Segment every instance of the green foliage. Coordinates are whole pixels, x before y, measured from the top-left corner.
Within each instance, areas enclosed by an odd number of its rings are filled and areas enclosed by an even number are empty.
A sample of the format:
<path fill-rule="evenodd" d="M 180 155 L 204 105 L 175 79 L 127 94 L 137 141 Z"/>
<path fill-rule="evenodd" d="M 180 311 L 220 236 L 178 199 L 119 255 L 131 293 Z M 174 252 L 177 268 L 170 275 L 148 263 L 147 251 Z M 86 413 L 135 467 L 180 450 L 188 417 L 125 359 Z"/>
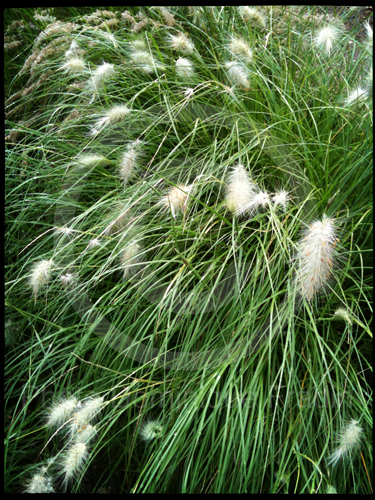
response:
<path fill-rule="evenodd" d="M 333 17 L 318 7 L 258 9 L 265 25 L 245 21 L 236 7 L 171 7 L 167 12 L 155 8 L 109 8 L 101 13 L 91 8 L 19 9 L 5 9 L 6 36 L 22 45 L 5 51 L 6 113 L 6 242 L 5 491 L 19 493 L 41 464 L 47 466 L 57 492 L 63 487 L 58 463 L 69 445 L 64 428 L 56 433 L 46 425 L 45 411 L 62 396 L 105 397 L 88 459 L 68 488 L 73 492 L 165 492 L 212 493 L 309 492 L 372 493 L 371 289 L 372 283 L 372 103 L 368 94 L 347 106 L 347 95 L 356 88 L 371 89 L 369 41 L 358 41 L 359 25 L 344 30 L 345 14 Z M 336 219 L 339 239 L 335 277 L 322 295 L 307 303 L 296 295 L 293 263 L 301 231 L 324 214 Z M 292 199 L 285 212 L 272 206 L 240 218 L 228 210 L 225 201 L 228 173 L 241 162 L 258 187 L 271 193 L 285 187 Z M 231 35 L 243 38 L 253 50 L 252 62 L 243 62 L 250 86 L 232 85 L 223 63 L 240 59 L 227 50 Z M 350 420 L 358 421 L 363 433 L 360 449 L 332 468 L 329 463 L 338 435 Z M 328 24 L 343 30 L 330 55 L 312 44 L 316 31 Z M 53 259 L 51 276 L 34 297 L 29 279 L 33 267 L 43 259 Z M 125 119 L 105 125 L 96 136 L 91 131 L 104 112 L 121 103 L 132 109 Z M 124 154 L 136 139 L 142 142 L 126 186 L 118 173 Z M 61 70 L 72 42 L 89 69 L 77 74 Z M 95 93 L 88 83 L 103 62 L 113 64 L 115 71 Z M 166 197 L 173 187 L 194 185 L 190 194 L 184 194 L 175 218 Z M 169 37 L 184 32 L 196 47 L 191 54 L 174 50 Z M 154 59 L 150 67 L 134 59 L 134 40 L 142 40 Z M 194 77 L 178 77 L 175 62 L 181 55 L 194 63 Z M 333 316 L 339 306 L 350 311 L 351 324 Z M 146 430 L 157 421 L 158 437 L 152 440 Z"/>

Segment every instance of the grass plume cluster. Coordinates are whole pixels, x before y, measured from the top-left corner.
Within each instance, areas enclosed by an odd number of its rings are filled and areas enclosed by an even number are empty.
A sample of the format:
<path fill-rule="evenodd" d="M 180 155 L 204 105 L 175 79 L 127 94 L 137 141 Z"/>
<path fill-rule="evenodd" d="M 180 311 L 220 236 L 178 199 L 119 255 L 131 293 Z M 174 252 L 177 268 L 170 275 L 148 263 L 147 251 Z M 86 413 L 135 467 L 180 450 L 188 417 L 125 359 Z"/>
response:
<path fill-rule="evenodd" d="M 5 250 L 5 492 L 139 493 L 325 493 L 372 493 L 372 455 L 371 325 L 372 317 L 372 30 L 369 24 L 347 27 L 347 11 L 339 10 L 334 16 L 317 6 L 212 7 L 171 7 L 11 9 L 5 10 L 6 217 Z"/>

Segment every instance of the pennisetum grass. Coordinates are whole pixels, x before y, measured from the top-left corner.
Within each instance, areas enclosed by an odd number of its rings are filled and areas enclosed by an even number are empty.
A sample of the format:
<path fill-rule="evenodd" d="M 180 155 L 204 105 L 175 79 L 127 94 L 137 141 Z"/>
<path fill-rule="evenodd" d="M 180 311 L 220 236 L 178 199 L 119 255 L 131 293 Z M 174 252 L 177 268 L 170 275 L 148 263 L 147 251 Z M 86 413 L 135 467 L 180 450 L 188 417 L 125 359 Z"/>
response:
<path fill-rule="evenodd" d="M 5 9 L 4 58 L 6 135 L 5 242 L 5 492 L 100 493 L 323 493 L 333 489 L 339 493 L 372 493 L 372 388 L 371 384 L 372 320 L 372 13 L 364 19 L 346 8 L 303 6 L 84 7 Z"/>

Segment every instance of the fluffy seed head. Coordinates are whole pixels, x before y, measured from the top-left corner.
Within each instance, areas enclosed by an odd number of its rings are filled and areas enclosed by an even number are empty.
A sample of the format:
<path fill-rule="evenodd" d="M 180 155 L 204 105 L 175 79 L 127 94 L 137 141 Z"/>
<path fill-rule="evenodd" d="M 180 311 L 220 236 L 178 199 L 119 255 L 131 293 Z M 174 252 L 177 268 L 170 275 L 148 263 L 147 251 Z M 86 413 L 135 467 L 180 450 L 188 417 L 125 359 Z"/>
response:
<path fill-rule="evenodd" d="M 233 61 L 229 61 L 225 63 L 225 67 L 227 71 L 228 76 L 231 82 L 235 85 L 239 85 L 246 88 L 249 88 L 249 81 L 247 75 L 246 68 L 241 64 Z"/>
<path fill-rule="evenodd" d="M 42 286 L 48 283 L 51 274 L 51 270 L 54 265 L 53 260 L 43 260 L 33 265 L 31 273 L 30 280 L 30 284 L 33 290 L 35 298 Z"/>
<path fill-rule="evenodd" d="M 161 438 L 163 430 L 163 428 L 159 421 L 150 421 L 149 422 L 142 424 L 141 428 L 140 429 L 140 435 L 143 440 L 148 442 L 157 439 Z"/>
<path fill-rule="evenodd" d="M 65 54 L 65 58 L 68 59 L 72 58 L 70 57 L 75 57 L 79 54 L 76 54 L 80 51 L 79 46 L 77 42 L 73 40 L 68 50 Z"/>
<path fill-rule="evenodd" d="M 174 50 L 185 52 L 188 53 L 193 53 L 194 49 L 194 45 L 190 39 L 183 33 L 180 33 L 180 34 L 176 36 L 170 35 L 169 40 Z"/>
<path fill-rule="evenodd" d="M 241 213 L 242 209 L 252 201 L 256 194 L 256 187 L 251 181 L 243 165 L 236 165 L 229 175 L 226 193 L 226 199 L 225 201 L 226 205 L 231 212 L 235 212 L 236 214 Z"/>
<path fill-rule="evenodd" d="M 99 239 L 98 238 L 94 238 L 89 241 L 87 248 L 90 249 L 101 246 L 101 243 Z"/>
<path fill-rule="evenodd" d="M 61 473 L 64 474 L 64 484 L 68 483 L 70 480 L 76 476 L 84 464 L 88 457 L 88 448 L 87 444 L 82 442 L 78 442 L 71 445 L 70 447 L 64 455 L 62 459 L 61 468 Z"/>
<path fill-rule="evenodd" d="M 190 60 L 186 58 L 180 57 L 176 62 L 176 69 L 178 76 L 185 78 L 188 78 L 194 76 L 194 68 L 193 64 Z"/>
<path fill-rule="evenodd" d="M 326 492 L 328 494 L 337 494 L 337 491 L 335 487 L 329 484 L 327 487 Z"/>
<path fill-rule="evenodd" d="M 139 147 L 142 141 L 136 140 L 128 145 L 127 149 L 123 155 L 120 165 L 119 175 L 124 183 L 124 187 L 128 181 L 133 175 L 137 164 L 137 160 L 139 156 Z"/>
<path fill-rule="evenodd" d="M 77 278 L 75 274 L 71 273 L 67 273 L 67 274 L 60 277 L 61 281 L 61 284 L 66 288 L 74 284 L 75 283 Z"/>
<path fill-rule="evenodd" d="M 52 478 L 46 473 L 47 469 L 46 467 L 42 467 L 27 483 L 26 486 L 25 493 L 55 493 L 52 483 Z"/>
<path fill-rule="evenodd" d="M 365 29 L 367 34 L 368 42 L 373 43 L 373 30 L 370 25 L 368 21 L 366 22 L 365 23 Z"/>
<path fill-rule="evenodd" d="M 79 408 L 73 415 L 74 418 L 70 424 L 70 432 L 72 436 L 75 435 L 82 426 L 86 425 L 97 416 L 99 412 L 102 408 L 103 402 L 103 397 L 98 397 L 94 398 L 91 398 L 82 404 L 81 404 Z"/>
<path fill-rule="evenodd" d="M 96 426 L 92 426 L 91 424 L 84 424 L 79 428 L 77 429 L 77 433 L 75 437 L 75 442 L 78 443 L 87 443 L 96 436 L 97 432 L 96 430 Z"/>
<path fill-rule="evenodd" d="M 108 163 L 108 161 L 104 156 L 96 154 L 89 154 L 85 155 L 81 155 L 77 157 L 77 162 L 79 166 L 84 166 L 92 168 L 93 167 L 103 163 Z"/>
<path fill-rule="evenodd" d="M 259 27 L 261 28 L 265 26 L 265 18 L 263 14 L 257 9 L 252 7 L 246 6 L 240 6 L 239 8 L 239 12 L 245 21 L 246 22 L 251 24 L 254 26 Z"/>
<path fill-rule="evenodd" d="M 340 460 L 348 457 L 355 453 L 359 448 L 363 432 L 363 431 L 359 424 L 356 420 L 351 420 L 344 428 L 340 434 L 338 438 L 338 445 L 332 454 L 329 463 L 329 465 L 335 466 Z"/>
<path fill-rule="evenodd" d="M 99 66 L 93 71 L 91 79 L 89 81 L 89 87 L 95 92 L 102 88 L 107 80 L 116 73 L 116 71 L 113 64 L 105 62 Z"/>
<path fill-rule="evenodd" d="M 52 404 L 48 411 L 46 424 L 50 427 L 60 426 L 69 419 L 72 415 L 77 405 L 78 400 L 74 397 L 67 399 L 63 399 L 60 401 Z"/>
<path fill-rule="evenodd" d="M 116 105 L 106 111 L 102 117 L 96 123 L 92 130 L 91 135 L 97 135 L 104 127 L 109 126 L 124 120 L 131 111 L 126 105 Z"/>
<path fill-rule="evenodd" d="M 340 320 L 340 319 L 345 321 L 346 322 L 350 325 L 352 324 L 352 320 L 351 322 L 349 311 L 344 308 L 339 308 L 335 311 L 334 316 L 335 318 Z"/>
<path fill-rule="evenodd" d="M 73 56 L 75 57 L 70 57 L 66 63 L 60 67 L 61 70 L 65 70 L 68 73 L 76 74 L 81 73 L 85 71 L 87 67 L 85 61 L 81 58 L 77 56 Z"/>
<path fill-rule="evenodd" d="M 194 89 L 192 88 L 186 88 L 183 93 L 185 97 L 189 98 L 190 97 L 194 94 Z"/>
<path fill-rule="evenodd" d="M 165 21 L 167 26 L 172 27 L 176 24 L 175 18 L 174 17 L 166 7 L 157 7 L 157 8 L 161 14 Z"/>
<path fill-rule="evenodd" d="M 302 296 L 309 300 L 318 292 L 323 290 L 329 279 L 332 274 L 333 260 L 337 239 L 335 235 L 334 220 L 324 215 L 321 221 L 315 221 L 304 234 L 304 236 L 299 243 L 299 248 L 297 256 L 297 275 L 296 282 L 298 290 Z"/>
<path fill-rule="evenodd" d="M 158 69 L 163 71 L 165 69 L 164 65 L 155 59 L 152 54 L 146 50 L 138 50 L 134 51 L 129 55 L 132 59 L 143 71 L 147 73 L 151 73 Z"/>
<path fill-rule="evenodd" d="M 139 268 L 138 264 L 142 262 L 140 255 L 142 248 L 140 244 L 136 242 L 132 242 L 128 244 L 122 252 L 120 256 L 121 263 L 124 270 L 124 278 L 127 279 L 136 272 Z"/>
<path fill-rule="evenodd" d="M 131 50 L 136 51 L 143 51 L 147 50 L 147 46 L 145 41 L 142 39 L 136 39 L 132 41 L 131 42 Z"/>
<path fill-rule="evenodd" d="M 285 212 L 288 203 L 290 199 L 288 191 L 282 190 L 274 194 L 272 198 L 273 204 L 274 202 L 274 207 L 281 206 L 284 210 Z"/>
<path fill-rule="evenodd" d="M 171 210 L 174 219 L 180 211 L 184 211 L 186 208 L 189 196 L 191 193 L 194 185 L 179 185 L 173 187 L 169 190 L 168 194 L 161 198 L 160 202 L 166 212 L 167 211 Z"/>
<path fill-rule="evenodd" d="M 367 97 L 367 91 L 361 87 L 357 87 L 359 88 L 352 90 L 345 101 L 345 106 L 358 105 L 363 104 Z"/>
<path fill-rule="evenodd" d="M 251 62 L 252 60 L 253 54 L 251 49 L 249 45 L 245 40 L 232 36 L 230 42 L 228 46 L 228 48 L 232 53 L 245 62 Z"/>
<path fill-rule="evenodd" d="M 67 236 L 65 237 L 70 237 L 73 235 L 74 231 L 72 228 L 68 227 L 55 227 L 54 229 L 54 233 L 55 237 L 59 238 L 59 237 L 61 238 Z"/>
<path fill-rule="evenodd" d="M 241 214 L 247 212 L 251 214 L 251 215 L 258 210 L 258 209 L 263 208 L 263 209 L 270 205 L 270 199 L 269 194 L 263 191 L 259 191 L 252 199 L 248 204 L 244 206 L 239 210 L 238 209 L 238 214 Z"/>
<path fill-rule="evenodd" d="M 333 26 L 326 26 L 318 31 L 318 32 L 314 38 L 314 43 L 316 47 L 321 48 L 327 51 L 329 56 L 333 47 L 333 43 L 337 40 L 339 36 L 339 32 L 337 28 Z"/>

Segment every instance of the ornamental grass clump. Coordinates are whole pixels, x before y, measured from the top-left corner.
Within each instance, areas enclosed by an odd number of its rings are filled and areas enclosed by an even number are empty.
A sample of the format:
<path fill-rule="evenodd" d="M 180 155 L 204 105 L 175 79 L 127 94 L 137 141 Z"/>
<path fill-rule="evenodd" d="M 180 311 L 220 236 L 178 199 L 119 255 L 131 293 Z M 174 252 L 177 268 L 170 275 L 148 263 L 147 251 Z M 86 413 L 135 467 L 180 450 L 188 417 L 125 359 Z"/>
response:
<path fill-rule="evenodd" d="M 87 7 L 55 7 L 47 14 L 57 19 L 50 24 L 33 18 L 41 9 L 4 9 L 5 45 L 20 41 L 19 48 L 4 50 L 5 114 L 4 270 L 6 319 L 4 378 L 4 492 L 17 493 L 25 489 L 75 493 L 178 493 L 321 494 L 332 484 L 338 493 L 371 494 L 373 461 L 369 437 L 372 429 L 372 208 L 372 159 L 373 127 L 369 38 L 363 20 L 372 26 L 371 11 L 362 9 L 358 15 L 322 6 L 180 6 L 156 7 L 120 6 L 101 9 Z M 336 430 L 347 431 L 344 419 L 361 409 L 348 435 L 335 442 Z M 360 451 L 352 444 L 360 433 Z"/>

